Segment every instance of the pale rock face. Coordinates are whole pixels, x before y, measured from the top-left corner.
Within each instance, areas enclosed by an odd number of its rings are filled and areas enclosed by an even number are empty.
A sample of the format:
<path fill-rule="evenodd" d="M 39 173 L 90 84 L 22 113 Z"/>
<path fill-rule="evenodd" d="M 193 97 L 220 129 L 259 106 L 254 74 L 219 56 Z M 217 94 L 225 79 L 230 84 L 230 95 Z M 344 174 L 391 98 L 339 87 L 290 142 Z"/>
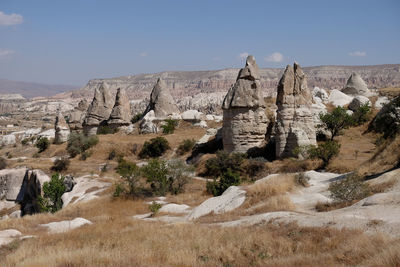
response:
<path fill-rule="evenodd" d="M 330 104 L 331 102 L 335 107 L 342 106 L 342 107 L 348 104 L 352 101 L 353 97 L 345 94 L 338 90 L 335 89 L 330 92 L 329 100 Z"/>
<path fill-rule="evenodd" d="M 145 114 L 151 110 L 154 110 L 156 117 L 161 118 L 166 117 L 173 114 L 178 114 L 180 113 L 178 108 L 166 85 L 163 80 L 159 78 L 151 93 L 150 97 L 150 101 L 144 113 Z"/>
<path fill-rule="evenodd" d="M 143 134 L 156 133 L 158 132 L 158 128 L 156 124 L 156 123 L 152 122 L 155 121 L 157 118 L 155 116 L 154 110 L 150 110 L 143 118 L 140 123 L 139 128 L 140 133 Z"/>
<path fill-rule="evenodd" d="M 388 98 L 384 96 L 382 97 L 378 97 L 378 98 L 375 103 L 375 107 L 376 109 L 380 109 L 386 104 L 390 102 Z"/>
<path fill-rule="evenodd" d="M 199 139 L 196 143 L 196 145 L 199 145 L 207 143 L 210 139 L 216 136 L 219 129 L 211 128 L 207 130 L 205 135 Z"/>
<path fill-rule="evenodd" d="M 10 135 L 6 135 L 2 136 L 1 140 L 1 144 L 4 145 L 12 145 L 16 143 L 16 136 L 13 134 L 8 134 Z"/>
<path fill-rule="evenodd" d="M 203 118 L 203 113 L 196 110 L 186 110 L 181 114 L 182 120 L 188 121 L 191 122 L 200 122 Z"/>
<path fill-rule="evenodd" d="M 65 142 L 67 141 L 70 134 L 70 130 L 68 125 L 64 118 L 60 110 L 56 117 L 55 126 L 55 137 L 54 141 L 56 144 L 60 144 Z"/>
<path fill-rule="evenodd" d="M 313 113 L 312 110 L 312 96 L 310 91 L 307 86 L 306 78 L 302 70 L 298 64 L 294 62 L 294 68 L 288 65 L 278 85 L 278 91 L 276 103 L 278 107 L 276 122 L 276 154 L 277 158 L 282 158 L 294 155 L 293 151 L 296 147 L 304 145 L 316 145 L 316 131 Z"/>
<path fill-rule="evenodd" d="M 61 233 L 69 231 L 87 224 L 89 225 L 93 223 L 92 222 L 86 219 L 82 218 L 76 218 L 72 220 L 61 221 L 57 222 L 53 222 L 45 224 L 41 224 L 38 226 L 45 227 L 46 227 L 50 233 Z"/>
<path fill-rule="evenodd" d="M 195 127 L 206 128 L 208 127 L 206 121 L 203 120 L 199 122 L 194 124 Z"/>
<path fill-rule="evenodd" d="M 100 88 L 96 88 L 93 100 L 88 109 L 83 125 L 86 133 L 90 135 L 96 134 L 97 128 L 103 121 L 108 119 L 111 113 L 112 109 L 114 105 L 109 89 L 106 83 L 102 83 Z"/>
<path fill-rule="evenodd" d="M 371 93 L 366 84 L 359 74 L 355 73 L 353 73 L 349 78 L 345 87 L 341 91 L 346 94 L 355 96 L 358 95 L 368 96 L 372 94 Z"/>
<path fill-rule="evenodd" d="M 318 87 L 314 87 L 312 94 L 314 102 L 319 103 L 319 102 L 323 103 L 327 103 L 329 98 L 329 94 L 323 89 Z"/>
<path fill-rule="evenodd" d="M 108 122 L 109 125 L 117 125 L 115 126 L 129 125 L 131 117 L 129 100 L 124 89 L 118 88 L 117 91 L 115 102 L 114 106 L 110 115 Z"/>
<path fill-rule="evenodd" d="M 363 105 L 365 105 L 367 102 L 371 108 L 371 102 L 367 97 L 363 96 L 357 96 L 353 98 L 353 99 L 348 106 L 348 109 L 355 111 Z"/>
<path fill-rule="evenodd" d="M 16 201 L 21 189 L 27 169 L 25 168 L 19 168 L 17 169 L 6 169 L 0 170 L 0 199 L 4 198 L 7 200 L 12 201 Z"/>
<path fill-rule="evenodd" d="M 70 113 L 69 120 L 69 125 L 71 130 L 80 130 L 82 129 L 82 125 L 84 121 L 89 104 L 86 99 L 82 99 L 84 100 L 81 100 L 76 108 Z"/>
<path fill-rule="evenodd" d="M 240 152 L 244 153 L 253 148 L 263 146 L 268 123 L 265 111 L 265 103 L 261 91 L 259 68 L 253 56 L 248 56 L 245 68 L 240 69 L 236 82 L 228 92 L 224 99 L 222 106 L 223 112 L 223 120 L 222 133 L 224 150 L 228 152 Z"/>

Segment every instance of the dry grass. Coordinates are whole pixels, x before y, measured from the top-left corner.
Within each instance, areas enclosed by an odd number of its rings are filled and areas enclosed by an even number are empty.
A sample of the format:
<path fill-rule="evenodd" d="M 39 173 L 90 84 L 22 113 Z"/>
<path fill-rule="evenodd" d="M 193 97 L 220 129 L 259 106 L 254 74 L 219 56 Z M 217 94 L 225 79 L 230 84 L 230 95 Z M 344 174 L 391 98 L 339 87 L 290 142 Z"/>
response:
<path fill-rule="evenodd" d="M 359 201 L 358 200 L 356 201 L 352 201 L 334 202 L 318 202 L 315 207 L 316 211 L 321 212 L 325 212 L 344 208 L 352 205 Z"/>
<path fill-rule="evenodd" d="M 390 98 L 393 98 L 400 95 L 400 88 L 398 87 L 389 87 L 387 88 L 383 88 L 379 89 L 379 94 L 383 96 L 386 96 Z"/>
<path fill-rule="evenodd" d="M 167 195 L 167 201 L 171 203 L 181 204 L 185 204 L 190 206 L 192 207 L 196 206 L 200 204 L 207 199 L 211 197 L 210 196 L 206 191 L 206 182 L 201 180 L 194 179 L 190 179 L 190 181 L 186 186 L 185 184 L 184 192 L 180 194 L 176 195 Z"/>

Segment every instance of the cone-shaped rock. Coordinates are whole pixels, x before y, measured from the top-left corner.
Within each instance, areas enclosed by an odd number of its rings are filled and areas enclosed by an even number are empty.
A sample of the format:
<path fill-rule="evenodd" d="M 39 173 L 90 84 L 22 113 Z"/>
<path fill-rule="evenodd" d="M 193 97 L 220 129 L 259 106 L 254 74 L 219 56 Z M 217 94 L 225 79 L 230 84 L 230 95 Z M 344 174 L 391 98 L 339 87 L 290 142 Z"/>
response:
<path fill-rule="evenodd" d="M 55 136 L 54 143 L 59 144 L 63 143 L 67 141 L 70 133 L 70 131 L 69 127 L 62 114 L 61 111 L 59 111 L 56 117 L 55 126 Z"/>
<path fill-rule="evenodd" d="M 112 109 L 114 105 L 108 86 L 103 82 L 100 87 L 95 89 L 94 97 L 87 111 L 87 115 L 86 116 L 83 124 L 85 132 L 90 135 L 97 133 L 97 129 L 101 122 L 108 119 L 111 113 Z"/>
<path fill-rule="evenodd" d="M 316 132 L 312 110 L 312 95 L 307 86 L 306 78 L 300 66 L 295 62 L 292 68 L 289 64 L 286 68 L 279 82 L 276 103 L 278 108 L 276 122 L 276 154 L 277 158 L 281 158 L 291 156 L 293 155 L 293 151 L 296 147 L 304 145 L 316 145 Z"/>
<path fill-rule="evenodd" d="M 369 96 L 371 93 L 366 84 L 359 74 L 355 73 L 351 74 L 351 75 L 347 81 L 346 86 L 341 91 L 346 94 L 356 96 L 358 95 Z"/>
<path fill-rule="evenodd" d="M 222 106 L 223 112 L 223 122 L 222 133 L 224 150 L 228 152 L 247 152 L 249 149 L 262 146 L 264 142 L 267 129 L 268 121 L 265 111 L 265 103 L 262 95 L 260 81 L 259 68 L 255 61 L 254 57 L 250 55 L 247 59 L 245 68 L 240 70 L 237 79 L 235 83 L 228 92 L 224 99 Z"/>
<path fill-rule="evenodd" d="M 151 93 L 150 98 L 150 102 L 145 111 L 144 114 L 147 114 L 150 110 L 154 110 L 155 116 L 158 118 L 166 117 L 166 116 L 174 114 L 178 114 L 180 113 L 178 108 L 166 85 L 163 80 L 159 78 Z"/>
<path fill-rule="evenodd" d="M 110 115 L 108 122 L 109 125 L 115 125 L 116 127 L 130 124 L 131 115 L 130 106 L 129 100 L 124 89 L 118 88 L 117 91 L 115 102 L 114 106 Z"/>
<path fill-rule="evenodd" d="M 69 125 L 71 130 L 82 130 L 82 125 L 84 121 L 86 115 L 86 111 L 87 111 L 89 105 L 86 99 L 84 99 L 79 102 L 78 106 L 74 108 L 70 114 L 69 119 Z"/>

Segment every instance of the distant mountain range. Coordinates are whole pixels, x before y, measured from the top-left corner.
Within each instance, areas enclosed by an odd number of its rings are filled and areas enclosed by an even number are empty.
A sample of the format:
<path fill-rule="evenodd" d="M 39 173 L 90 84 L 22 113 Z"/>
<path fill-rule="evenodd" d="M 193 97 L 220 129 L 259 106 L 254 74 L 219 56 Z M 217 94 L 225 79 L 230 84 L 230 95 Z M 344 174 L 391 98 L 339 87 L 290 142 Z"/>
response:
<path fill-rule="evenodd" d="M 76 86 L 64 85 L 56 85 L 37 83 L 27 82 L 15 81 L 4 79 L 0 79 L 0 94 L 19 94 L 26 98 L 41 97 L 39 96 L 45 97 L 52 96 L 61 93 L 77 89 L 80 88 Z"/>

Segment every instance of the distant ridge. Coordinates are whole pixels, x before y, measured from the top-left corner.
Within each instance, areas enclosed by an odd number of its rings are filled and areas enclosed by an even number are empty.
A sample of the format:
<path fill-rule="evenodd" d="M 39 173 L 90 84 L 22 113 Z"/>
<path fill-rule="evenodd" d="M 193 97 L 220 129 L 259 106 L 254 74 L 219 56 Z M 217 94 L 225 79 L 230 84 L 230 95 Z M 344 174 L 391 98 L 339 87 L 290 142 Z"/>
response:
<path fill-rule="evenodd" d="M 30 98 L 37 97 L 41 96 L 46 97 L 77 89 L 79 88 L 78 86 L 64 85 L 56 85 L 37 83 L 17 81 L 10 80 L 4 79 L 0 79 L 0 94 L 19 94 L 26 98 Z"/>

